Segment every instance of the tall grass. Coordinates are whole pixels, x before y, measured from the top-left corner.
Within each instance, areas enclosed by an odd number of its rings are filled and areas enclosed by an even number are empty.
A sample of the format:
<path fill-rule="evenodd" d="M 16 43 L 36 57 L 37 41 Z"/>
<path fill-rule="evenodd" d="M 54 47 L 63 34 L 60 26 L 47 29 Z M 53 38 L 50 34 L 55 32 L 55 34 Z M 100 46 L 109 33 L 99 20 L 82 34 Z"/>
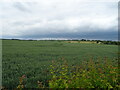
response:
<path fill-rule="evenodd" d="M 91 58 L 92 59 L 86 60 L 85 60 L 81 63 L 78 65 L 68 65 L 67 61 L 63 59 L 59 61 L 52 61 L 52 64 L 50 66 L 50 70 L 49 70 L 51 74 L 50 75 L 51 78 L 48 83 L 49 85 L 50 86 L 46 87 L 45 84 L 40 81 L 36 82 L 38 83 L 38 86 L 35 88 L 67 88 L 97 88 L 114 89 L 118 89 L 120 88 L 119 77 L 118 59 L 115 59 L 114 61 L 107 59 L 109 58 L 103 58 L 105 59 L 98 58 L 96 61 Z M 24 87 L 25 89 L 25 83 L 23 82 L 25 77 L 25 75 L 24 75 L 20 78 L 19 85 L 16 87 L 22 90 Z"/>
<path fill-rule="evenodd" d="M 52 80 L 53 75 L 51 74 L 50 76 L 50 67 L 48 67 L 52 64 L 52 60 L 55 60 L 56 62 L 54 63 L 58 63 L 57 61 L 60 59 L 62 58 L 60 57 L 64 57 L 67 62 L 68 70 L 73 70 L 72 66 L 73 67 L 82 67 L 86 67 L 88 66 L 84 64 L 81 64 L 81 60 L 82 61 L 85 63 L 88 62 L 89 57 L 93 56 L 94 58 L 92 59 L 93 63 L 94 61 L 97 62 L 96 60 L 98 60 L 97 57 L 101 57 L 101 58 L 105 57 L 105 56 L 109 58 L 109 61 L 113 64 L 109 64 L 113 66 L 113 67 L 117 67 L 114 65 L 118 65 L 114 62 L 117 60 L 113 59 L 118 57 L 118 46 L 116 45 L 111 45 L 97 44 L 93 44 L 75 43 L 67 43 L 63 41 L 30 41 L 6 40 L 2 40 L 2 64 L 2 84 L 4 87 L 13 88 L 19 85 L 19 77 L 23 76 L 24 75 L 27 77 L 22 81 L 25 82 L 22 86 L 24 85 L 25 88 L 30 88 L 43 87 L 50 87 L 48 80 Z M 64 64 L 59 61 L 59 66 L 61 65 L 62 66 Z M 86 59 L 86 61 L 84 62 L 83 60 Z M 101 62 L 105 60 L 100 60 Z M 57 68 L 57 67 L 58 66 L 54 67 Z M 42 81 L 42 86 L 41 84 Z"/>

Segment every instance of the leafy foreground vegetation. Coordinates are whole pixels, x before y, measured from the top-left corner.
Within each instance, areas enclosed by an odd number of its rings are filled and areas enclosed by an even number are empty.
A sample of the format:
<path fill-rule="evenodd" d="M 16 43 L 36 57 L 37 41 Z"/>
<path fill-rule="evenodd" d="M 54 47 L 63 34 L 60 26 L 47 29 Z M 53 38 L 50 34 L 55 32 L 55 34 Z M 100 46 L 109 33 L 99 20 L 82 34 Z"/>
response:
<path fill-rule="evenodd" d="M 111 62 L 112 61 L 106 58 L 102 59 L 100 59 L 100 58 L 95 61 L 94 62 L 92 58 L 91 59 L 87 61 L 87 60 L 82 62 L 81 64 L 76 66 L 76 65 L 69 66 L 66 61 L 64 59 L 58 62 L 54 61 L 51 62 L 53 63 L 49 66 L 51 67 L 50 72 L 52 76 L 48 83 L 49 83 L 49 87 L 45 87 L 43 83 L 39 81 L 38 82 L 38 87 L 36 88 L 104 88 L 109 89 L 113 88 L 115 89 L 120 88 L 118 76 L 119 76 L 117 62 L 118 60 Z M 23 80 L 25 77 L 25 75 L 24 75 L 20 78 L 20 82 L 17 88 L 21 88 L 19 89 L 25 88 L 25 85 L 23 84 Z M 113 65 L 113 63 L 115 64 L 116 62 L 116 65 Z"/>
<path fill-rule="evenodd" d="M 116 67 L 117 63 L 114 63 L 118 57 L 118 46 L 116 45 L 95 44 L 87 43 L 88 44 L 82 43 L 69 43 L 65 41 L 35 41 L 15 40 L 3 40 L 2 43 L 2 83 L 3 87 L 10 88 L 16 88 L 19 84 L 19 77 L 23 76 L 24 77 L 23 82 L 23 84 L 25 88 L 38 88 L 38 82 L 40 86 L 42 81 L 42 86 L 46 87 L 50 87 L 50 84 L 49 84 L 52 79 L 53 75 L 50 72 L 50 65 L 52 64 L 52 60 L 54 60 L 57 64 L 57 62 L 61 62 L 62 57 L 64 57 L 68 65 L 70 71 L 72 66 L 79 66 L 83 65 L 81 63 L 86 60 L 90 60 L 89 59 L 91 56 L 94 63 L 95 62 L 98 60 L 98 57 L 102 58 L 104 57 L 108 57 L 108 61 L 112 63 L 111 65 Z M 84 67 L 87 66 L 86 64 Z M 101 62 L 100 66 L 102 64 Z"/>
<path fill-rule="evenodd" d="M 119 77 L 118 72 L 118 68 L 117 64 L 116 66 L 113 65 L 113 61 L 112 63 L 110 59 L 109 61 L 106 57 L 105 59 L 99 59 L 95 61 L 93 61 L 93 59 L 88 60 L 90 61 L 83 61 L 80 65 L 76 66 L 77 65 L 69 66 L 68 67 L 67 62 L 63 61 L 65 62 L 62 64 L 58 62 L 53 62 L 52 66 L 51 64 L 51 69 L 50 71 L 52 75 L 52 79 L 49 82 L 50 89 L 51 88 L 118 88 L 120 87 L 119 84 L 118 75 Z M 115 60 L 114 63 L 118 64 L 117 63 Z"/>

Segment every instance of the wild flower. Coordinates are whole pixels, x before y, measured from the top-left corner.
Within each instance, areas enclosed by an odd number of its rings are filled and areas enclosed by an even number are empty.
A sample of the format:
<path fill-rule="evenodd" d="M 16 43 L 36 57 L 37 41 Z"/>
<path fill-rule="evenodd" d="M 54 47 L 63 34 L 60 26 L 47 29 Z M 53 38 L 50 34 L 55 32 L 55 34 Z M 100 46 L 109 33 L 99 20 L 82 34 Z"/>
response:
<path fill-rule="evenodd" d="M 22 75 L 24 76 L 20 77 L 19 81 L 19 85 L 16 87 L 21 90 L 26 87 L 24 85 L 23 82 L 23 81 L 26 77 L 26 75 Z"/>
<path fill-rule="evenodd" d="M 38 85 L 38 88 L 44 88 L 43 83 L 39 81 L 37 81 Z"/>

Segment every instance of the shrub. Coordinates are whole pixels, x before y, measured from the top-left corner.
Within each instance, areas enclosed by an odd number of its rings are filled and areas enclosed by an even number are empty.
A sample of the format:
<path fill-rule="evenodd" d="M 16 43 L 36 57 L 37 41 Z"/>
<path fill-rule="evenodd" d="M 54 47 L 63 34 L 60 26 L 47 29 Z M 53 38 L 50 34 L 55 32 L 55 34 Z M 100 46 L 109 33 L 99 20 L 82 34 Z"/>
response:
<path fill-rule="evenodd" d="M 51 69 L 50 70 L 52 77 L 52 78 L 49 82 L 49 87 L 52 88 L 119 88 L 120 86 L 119 87 L 118 76 L 118 69 L 117 65 L 111 65 L 113 64 L 112 60 L 108 60 L 106 57 L 104 60 L 100 59 L 96 61 L 94 61 L 91 59 L 88 61 L 83 61 L 79 66 L 71 65 L 73 66 L 68 66 L 66 61 L 64 60 L 60 61 L 63 63 L 53 61 L 52 64 L 51 66 L 50 64 Z"/>

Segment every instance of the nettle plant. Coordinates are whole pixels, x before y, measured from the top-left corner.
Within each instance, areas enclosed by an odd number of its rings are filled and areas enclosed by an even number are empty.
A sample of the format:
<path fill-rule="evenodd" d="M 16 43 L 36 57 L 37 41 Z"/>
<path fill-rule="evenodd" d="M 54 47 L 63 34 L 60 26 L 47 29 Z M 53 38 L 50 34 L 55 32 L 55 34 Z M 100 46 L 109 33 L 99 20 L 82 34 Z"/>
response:
<path fill-rule="evenodd" d="M 118 88 L 120 87 L 119 84 L 118 75 L 119 77 L 118 72 L 118 67 L 117 65 L 113 65 L 113 61 L 106 58 L 104 59 L 97 58 L 99 59 L 95 60 L 91 59 L 87 61 L 84 60 L 80 65 L 74 65 L 68 66 L 66 60 L 62 60 L 58 62 L 59 61 L 53 61 L 51 65 L 50 64 L 51 69 L 50 70 L 52 77 L 52 78 L 49 82 L 49 87 L 52 88 Z"/>

